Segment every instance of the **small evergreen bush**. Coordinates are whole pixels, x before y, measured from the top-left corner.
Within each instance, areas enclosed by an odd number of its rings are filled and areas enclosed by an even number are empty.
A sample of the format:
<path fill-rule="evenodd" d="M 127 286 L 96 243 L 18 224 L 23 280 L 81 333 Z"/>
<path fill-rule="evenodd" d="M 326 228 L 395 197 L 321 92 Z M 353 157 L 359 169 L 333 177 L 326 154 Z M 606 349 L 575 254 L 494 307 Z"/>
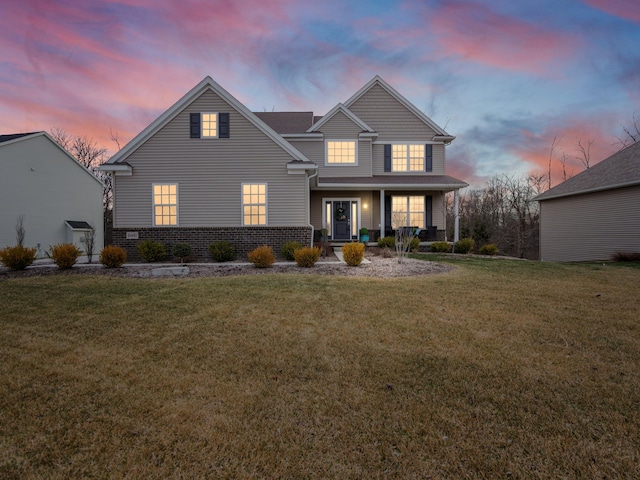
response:
<path fill-rule="evenodd" d="M 476 244 L 472 238 L 465 238 L 460 240 L 454 244 L 454 252 L 456 253 L 467 254 L 471 252 Z"/>
<path fill-rule="evenodd" d="M 420 245 L 420 241 L 419 237 L 415 236 L 411 239 L 410 246 L 410 251 L 416 251 L 418 250 Z"/>
<path fill-rule="evenodd" d="M 208 248 L 211 256 L 215 262 L 222 262 L 233 261 L 236 257 L 236 251 L 234 246 L 230 242 L 226 241 L 221 241 L 216 243 L 210 244 Z"/>
<path fill-rule="evenodd" d="M 32 264 L 36 257 L 37 249 L 25 247 L 21 245 L 17 245 L 13 247 L 7 247 L 3 249 L 0 249 L 0 262 L 10 270 L 23 270 Z"/>
<path fill-rule="evenodd" d="M 395 248 L 395 237 L 393 236 L 384 236 L 386 237 L 382 237 L 378 238 L 377 243 L 379 247 L 384 248 Z"/>
<path fill-rule="evenodd" d="M 451 251 L 451 246 L 448 242 L 442 241 L 440 242 L 433 242 L 430 247 L 432 252 L 442 253 L 446 253 Z"/>
<path fill-rule="evenodd" d="M 71 269 L 81 254 L 81 252 L 74 244 L 66 243 L 62 243 L 56 245 L 50 246 L 51 257 L 59 269 Z"/>
<path fill-rule="evenodd" d="M 296 241 L 289 241 L 282 245 L 281 249 L 281 253 L 283 257 L 288 261 L 295 261 L 294 251 L 303 247 L 303 245 Z"/>
<path fill-rule="evenodd" d="M 271 247 L 266 245 L 258 247 L 248 254 L 248 260 L 253 263 L 256 268 L 266 268 L 271 267 L 275 260 L 275 256 Z"/>
<path fill-rule="evenodd" d="M 104 248 L 100 253 L 99 260 L 101 264 L 108 268 L 117 268 L 123 265 L 126 261 L 126 252 L 123 248 L 109 245 Z"/>
<path fill-rule="evenodd" d="M 163 243 L 154 241 L 150 239 L 137 243 L 137 251 L 144 261 L 149 262 L 157 262 L 163 260 L 167 255 L 167 249 Z"/>
<path fill-rule="evenodd" d="M 348 266 L 356 266 L 360 265 L 364 257 L 365 244 L 356 242 L 345 244 L 342 248 L 343 257 Z"/>
<path fill-rule="evenodd" d="M 479 254 L 484 255 L 495 256 L 498 252 L 498 248 L 496 244 L 487 244 L 482 246 L 479 250 Z"/>
<path fill-rule="evenodd" d="M 318 260 L 320 256 L 320 249 L 317 247 L 302 247 L 294 250 L 294 258 L 296 263 L 299 267 L 303 267 L 308 268 L 313 267 Z"/>
<path fill-rule="evenodd" d="M 183 262 L 186 257 L 190 257 L 192 253 L 192 247 L 187 243 L 177 243 L 173 246 L 172 251 L 173 255 L 178 258 Z"/>

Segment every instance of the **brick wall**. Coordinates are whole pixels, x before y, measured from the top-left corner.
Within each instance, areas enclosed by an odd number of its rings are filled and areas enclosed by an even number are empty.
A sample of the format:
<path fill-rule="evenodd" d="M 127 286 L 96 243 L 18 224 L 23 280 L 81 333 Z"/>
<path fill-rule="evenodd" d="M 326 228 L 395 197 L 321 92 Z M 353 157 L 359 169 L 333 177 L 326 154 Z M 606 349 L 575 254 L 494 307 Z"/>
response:
<path fill-rule="evenodd" d="M 127 261 L 132 262 L 142 261 L 135 247 L 139 242 L 148 239 L 161 242 L 170 247 L 178 243 L 187 243 L 193 248 L 193 255 L 197 261 L 206 261 L 211 259 L 208 249 L 209 244 L 224 240 L 228 241 L 235 246 L 238 259 L 246 258 L 247 253 L 259 246 L 267 244 L 272 247 L 276 256 L 280 257 L 281 246 L 286 242 L 295 240 L 304 245 L 310 245 L 312 228 L 308 226 L 292 227 L 211 227 L 189 228 L 150 228 L 130 229 L 113 228 L 113 245 L 124 248 L 127 253 Z M 139 239 L 126 239 L 127 232 L 137 232 Z"/>

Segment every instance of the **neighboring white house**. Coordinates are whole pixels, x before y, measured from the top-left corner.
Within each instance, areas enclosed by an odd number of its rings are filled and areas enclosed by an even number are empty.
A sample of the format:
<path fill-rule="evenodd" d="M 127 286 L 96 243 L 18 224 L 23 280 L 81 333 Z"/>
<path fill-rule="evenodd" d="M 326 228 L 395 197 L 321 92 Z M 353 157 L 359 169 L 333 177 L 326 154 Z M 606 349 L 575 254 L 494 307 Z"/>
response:
<path fill-rule="evenodd" d="M 35 132 L 7 135 L 0 135 L 0 248 L 16 245 L 16 223 L 22 215 L 25 232 L 24 246 L 39 248 L 38 256 L 42 257 L 52 244 L 71 242 L 85 252 L 84 244 L 81 240 L 88 229 L 92 228 L 95 232 L 94 255 L 98 254 L 104 245 L 103 192 L 104 184 L 77 161 L 45 132 Z"/>
<path fill-rule="evenodd" d="M 617 252 L 640 253 L 640 142 L 633 144 L 586 170 L 533 199 L 540 202 L 540 259 L 544 261 L 590 261 L 609 260 Z"/>

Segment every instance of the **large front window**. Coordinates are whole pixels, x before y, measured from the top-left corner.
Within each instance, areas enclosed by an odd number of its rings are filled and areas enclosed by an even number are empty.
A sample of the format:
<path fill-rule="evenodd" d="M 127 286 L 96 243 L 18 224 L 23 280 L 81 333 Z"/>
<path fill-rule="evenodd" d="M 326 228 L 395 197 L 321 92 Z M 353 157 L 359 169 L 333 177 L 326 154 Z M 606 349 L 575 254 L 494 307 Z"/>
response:
<path fill-rule="evenodd" d="M 243 217 L 243 225 L 267 225 L 267 184 L 242 184 L 242 191 Z"/>
<path fill-rule="evenodd" d="M 352 165 L 356 164 L 356 146 L 355 141 L 327 141 L 327 164 L 352 164 Z"/>
<path fill-rule="evenodd" d="M 425 171 L 425 145 L 421 144 L 399 144 L 392 146 L 392 171 L 396 172 L 413 171 Z"/>
<path fill-rule="evenodd" d="M 173 225 L 177 225 L 177 184 L 155 184 L 153 187 L 154 224 L 155 226 Z"/>
<path fill-rule="evenodd" d="M 411 226 L 421 228 L 425 228 L 425 196 L 392 196 L 392 228 L 396 229 L 405 226 Z"/>

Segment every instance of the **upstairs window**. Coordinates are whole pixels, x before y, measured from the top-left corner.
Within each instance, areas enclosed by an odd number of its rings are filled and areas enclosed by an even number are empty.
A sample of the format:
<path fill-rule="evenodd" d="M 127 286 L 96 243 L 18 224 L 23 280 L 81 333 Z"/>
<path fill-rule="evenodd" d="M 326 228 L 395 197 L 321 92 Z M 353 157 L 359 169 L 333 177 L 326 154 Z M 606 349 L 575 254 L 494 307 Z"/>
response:
<path fill-rule="evenodd" d="M 395 172 L 420 171 L 425 171 L 425 145 L 421 144 L 410 144 L 406 145 L 392 145 L 392 171 Z"/>
<path fill-rule="evenodd" d="M 154 225 L 158 226 L 177 225 L 177 184 L 153 184 L 153 191 Z"/>
<path fill-rule="evenodd" d="M 267 225 L 267 184 L 242 184 L 242 193 L 243 225 Z"/>
<path fill-rule="evenodd" d="M 190 113 L 190 138 L 230 138 L 230 117 L 229 113 L 217 113 L 212 112 L 208 113 Z"/>
<path fill-rule="evenodd" d="M 433 145 L 429 144 L 384 144 L 384 172 L 433 172 Z"/>
<path fill-rule="evenodd" d="M 201 113 L 201 138 L 218 138 L 218 113 Z"/>
<path fill-rule="evenodd" d="M 356 165 L 356 145 L 355 141 L 327 141 L 326 147 L 327 151 L 327 165 Z"/>

